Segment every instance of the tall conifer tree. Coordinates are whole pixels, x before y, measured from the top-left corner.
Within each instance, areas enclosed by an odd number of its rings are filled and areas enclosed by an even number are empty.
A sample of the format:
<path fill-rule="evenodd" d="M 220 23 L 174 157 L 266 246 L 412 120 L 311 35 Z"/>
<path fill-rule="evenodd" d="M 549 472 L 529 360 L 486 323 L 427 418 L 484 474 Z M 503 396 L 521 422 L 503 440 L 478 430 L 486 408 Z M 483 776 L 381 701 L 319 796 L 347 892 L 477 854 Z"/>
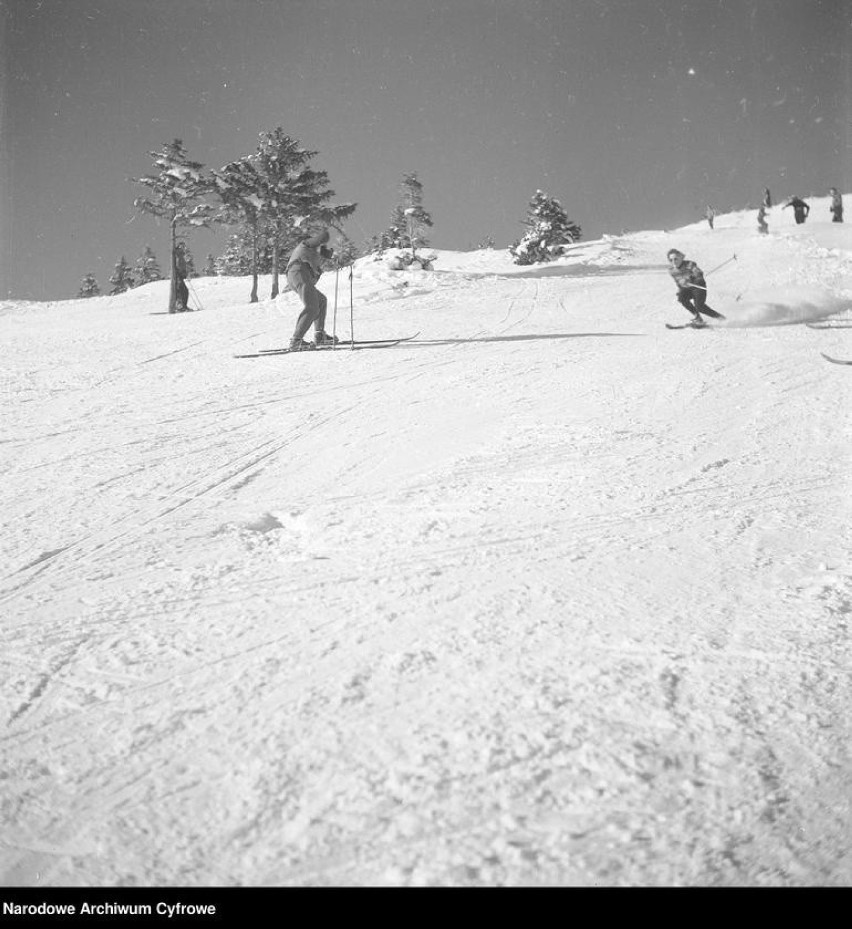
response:
<path fill-rule="evenodd" d="M 160 152 L 150 152 L 157 173 L 133 180 L 149 189 L 149 195 L 135 198 L 134 205 L 137 209 L 168 221 L 170 236 L 170 287 L 168 309 L 170 313 L 176 312 L 176 248 L 179 230 L 185 228 L 208 226 L 212 216 L 212 206 L 201 201 L 210 191 L 210 180 L 202 174 L 203 164 L 190 160 L 180 138 L 163 146 Z"/>
<path fill-rule="evenodd" d="M 279 293 L 279 258 L 282 253 L 290 250 L 312 225 L 331 225 L 336 227 L 355 211 L 357 204 L 349 203 L 333 205 L 328 203 L 336 194 L 329 186 L 328 172 L 311 169 L 310 162 L 319 153 L 305 149 L 298 141 L 287 136 L 280 126 L 274 130 L 261 133 L 257 150 L 253 158 L 265 182 L 263 212 L 267 220 L 272 254 L 272 299 Z"/>

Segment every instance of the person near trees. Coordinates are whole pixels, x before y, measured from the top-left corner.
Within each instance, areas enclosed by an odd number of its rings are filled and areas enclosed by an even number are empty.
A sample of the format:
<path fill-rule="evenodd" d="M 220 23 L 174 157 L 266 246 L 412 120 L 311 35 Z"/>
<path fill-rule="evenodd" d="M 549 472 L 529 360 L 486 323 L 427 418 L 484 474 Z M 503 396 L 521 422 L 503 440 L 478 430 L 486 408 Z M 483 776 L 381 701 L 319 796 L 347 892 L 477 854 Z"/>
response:
<path fill-rule="evenodd" d="M 300 351 L 313 349 L 320 345 L 332 344 L 338 340 L 324 331 L 327 308 L 327 297 L 317 289 L 316 284 L 322 272 L 322 261 L 331 259 L 333 252 L 325 244 L 329 239 L 328 229 L 323 230 L 303 240 L 293 251 L 288 262 L 286 272 L 288 282 L 301 299 L 303 308 L 297 320 L 294 332 L 290 342 L 290 351 Z M 315 331 L 315 343 L 305 341 L 305 336 L 313 323 Z"/>
<path fill-rule="evenodd" d="M 677 301 L 693 315 L 693 325 L 698 328 L 707 325 L 701 314 L 716 318 L 725 318 L 706 304 L 707 285 L 702 270 L 694 261 L 688 260 L 680 250 L 673 248 L 668 251 L 669 272 L 677 286 Z"/>
<path fill-rule="evenodd" d="M 175 259 L 174 263 L 175 275 L 175 312 L 184 312 L 189 310 L 189 293 L 186 282 L 188 271 L 184 244 L 180 241 L 175 248 Z"/>
<path fill-rule="evenodd" d="M 757 214 L 758 232 L 761 234 L 768 234 L 768 225 L 766 221 L 766 216 L 767 214 L 765 205 L 762 203 L 758 210 Z"/>
<path fill-rule="evenodd" d="M 810 211 L 810 207 L 807 203 L 797 196 L 792 196 L 785 204 L 783 208 L 792 207 L 794 212 L 794 217 L 796 224 L 804 224 Z"/>
<path fill-rule="evenodd" d="M 713 229 L 714 227 L 714 220 L 716 215 L 716 211 L 712 206 L 708 205 L 705 211 L 705 217 L 707 221 L 710 228 Z"/>
<path fill-rule="evenodd" d="M 764 188 L 763 197 L 763 205 L 766 209 L 770 209 L 772 205 L 772 201 L 770 192 L 768 188 Z"/>
<path fill-rule="evenodd" d="M 841 195 L 835 187 L 831 187 L 829 191 L 831 198 L 830 211 L 832 215 L 832 222 L 839 223 L 843 223 L 843 204 Z"/>

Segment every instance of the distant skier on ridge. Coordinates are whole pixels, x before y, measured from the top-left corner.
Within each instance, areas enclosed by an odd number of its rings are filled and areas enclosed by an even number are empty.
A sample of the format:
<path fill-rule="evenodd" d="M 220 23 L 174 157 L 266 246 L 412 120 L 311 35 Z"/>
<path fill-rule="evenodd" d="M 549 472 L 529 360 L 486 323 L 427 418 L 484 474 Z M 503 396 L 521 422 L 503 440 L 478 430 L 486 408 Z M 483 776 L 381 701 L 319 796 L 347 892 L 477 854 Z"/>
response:
<path fill-rule="evenodd" d="M 315 288 L 321 273 L 321 262 L 332 257 L 332 251 L 324 245 L 329 239 L 328 229 L 323 230 L 304 240 L 293 250 L 287 265 L 286 274 L 291 287 L 298 293 L 303 304 L 303 309 L 298 318 L 293 336 L 290 342 L 290 351 L 310 350 L 321 344 L 331 344 L 337 340 L 324 331 L 327 308 L 327 297 Z M 315 344 L 303 339 L 313 322 L 315 329 Z"/>
<path fill-rule="evenodd" d="M 810 211 L 809 205 L 797 196 L 793 196 L 784 204 L 783 210 L 792 205 L 794 212 L 794 217 L 796 224 L 804 224 Z"/>
<path fill-rule="evenodd" d="M 687 260 L 682 252 L 672 247 L 666 255 L 669 262 L 669 272 L 678 287 L 677 298 L 681 305 L 693 315 L 693 326 L 700 328 L 707 325 L 701 314 L 716 318 L 725 318 L 706 304 L 707 285 L 702 270 L 694 261 Z"/>
<path fill-rule="evenodd" d="M 831 195 L 832 199 L 830 206 L 830 211 L 832 215 L 832 222 L 839 223 L 843 223 L 843 205 L 842 198 L 837 189 L 832 186 L 829 191 Z"/>

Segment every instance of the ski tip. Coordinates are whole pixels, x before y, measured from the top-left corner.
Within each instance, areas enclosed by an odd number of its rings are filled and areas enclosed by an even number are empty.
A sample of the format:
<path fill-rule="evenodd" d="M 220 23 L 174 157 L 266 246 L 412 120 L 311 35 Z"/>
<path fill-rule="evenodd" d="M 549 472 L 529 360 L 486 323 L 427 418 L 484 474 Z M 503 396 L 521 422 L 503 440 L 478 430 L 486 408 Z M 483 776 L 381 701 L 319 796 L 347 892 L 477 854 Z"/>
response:
<path fill-rule="evenodd" d="M 832 357 L 826 354 L 821 352 L 822 357 L 829 362 L 834 364 L 843 365 L 852 365 L 852 359 L 840 359 Z"/>

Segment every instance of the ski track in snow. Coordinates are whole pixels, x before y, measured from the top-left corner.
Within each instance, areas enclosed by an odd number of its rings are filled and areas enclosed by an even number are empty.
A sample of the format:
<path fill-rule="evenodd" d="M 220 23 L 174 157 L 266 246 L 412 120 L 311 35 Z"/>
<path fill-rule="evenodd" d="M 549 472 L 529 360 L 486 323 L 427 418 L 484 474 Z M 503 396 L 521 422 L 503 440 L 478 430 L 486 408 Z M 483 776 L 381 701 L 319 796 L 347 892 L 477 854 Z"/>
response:
<path fill-rule="evenodd" d="M 0 871 L 5 884 L 44 885 L 845 885 L 852 881 L 850 739 L 849 378 L 818 354 L 848 355 L 852 233 L 817 222 L 798 228 L 776 216 L 771 239 L 755 237 L 753 211 L 670 233 L 647 232 L 580 244 L 561 263 L 520 270 L 498 252 L 440 253 L 435 272 L 397 273 L 360 261 L 355 276 L 356 337 L 423 334 L 386 351 L 236 360 L 234 350 L 284 342 L 297 311 L 292 294 L 250 306 L 245 280 L 195 280 L 204 313 L 156 317 L 166 291 L 160 283 L 114 298 L 1 307 L 8 362 L 4 377 L 2 577 Z M 707 269 L 737 253 L 737 261 L 711 278 L 711 302 L 729 322 L 706 332 L 666 332 L 662 322 L 682 319 L 663 263 L 674 242 Z M 790 323 L 835 320 L 837 327 L 818 331 Z"/>

